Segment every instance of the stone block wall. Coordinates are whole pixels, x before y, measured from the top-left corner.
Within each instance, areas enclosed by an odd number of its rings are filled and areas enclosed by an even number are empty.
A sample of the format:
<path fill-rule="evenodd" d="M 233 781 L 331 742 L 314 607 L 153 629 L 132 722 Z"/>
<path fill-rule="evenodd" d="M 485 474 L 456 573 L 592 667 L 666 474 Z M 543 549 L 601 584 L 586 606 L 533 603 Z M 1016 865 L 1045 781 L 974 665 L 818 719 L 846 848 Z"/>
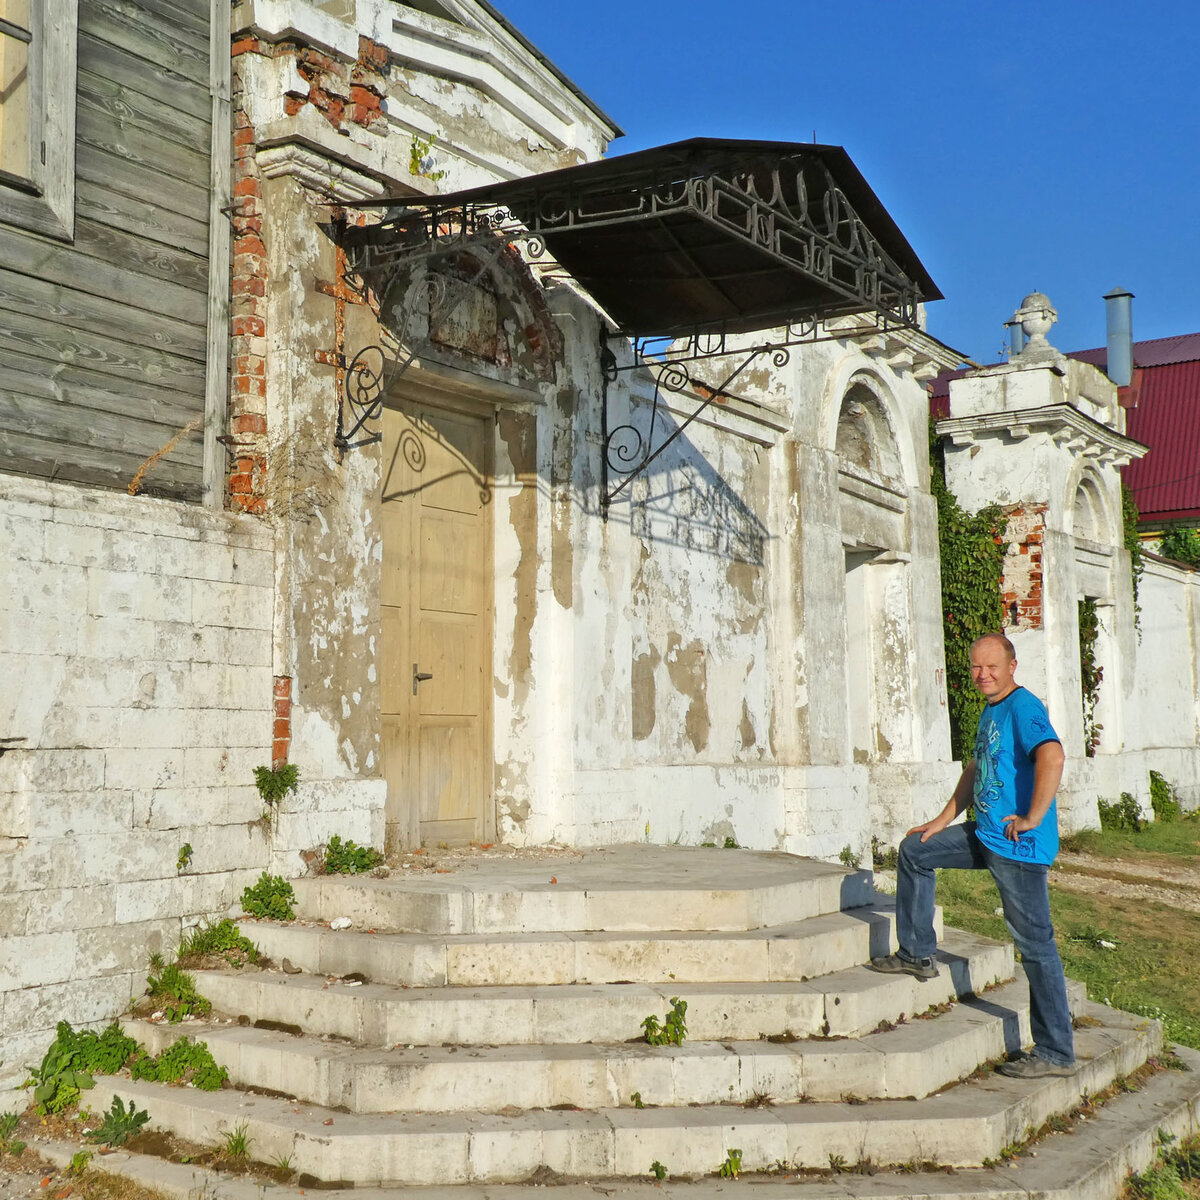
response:
<path fill-rule="evenodd" d="M 21 740 L 0 758 L 0 1088 L 20 1083 L 24 1064 L 39 1061 L 60 1018 L 78 1024 L 111 1021 L 143 990 L 148 954 L 175 950 L 182 929 L 224 911 L 288 843 L 285 831 L 265 828 L 252 768 L 272 761 L 277 689 L 272 667 L 273 540 L 270 529 L 258 521 L 170 502 L 5 477 L 0 501 L 0 738 Z M 310 832 L 295 811 L 309 803 L 301 795 L 283 818 L 298 838 Z M 191 845 L 190 863 L 176 869 L 183 845 Z"/>

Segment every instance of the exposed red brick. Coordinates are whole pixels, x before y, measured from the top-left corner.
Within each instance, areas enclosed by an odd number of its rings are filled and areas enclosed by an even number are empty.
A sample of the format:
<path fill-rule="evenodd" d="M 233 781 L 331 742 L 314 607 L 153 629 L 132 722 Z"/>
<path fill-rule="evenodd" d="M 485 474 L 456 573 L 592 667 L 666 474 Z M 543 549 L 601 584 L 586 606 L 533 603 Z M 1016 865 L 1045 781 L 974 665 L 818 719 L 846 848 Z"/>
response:
<path fill-rule="evenodd" d="M 264 434 L 267 428 L 265 416 L 260 414 L 242 413 L 231 418 L 231 430 L 236 434 Z"/>

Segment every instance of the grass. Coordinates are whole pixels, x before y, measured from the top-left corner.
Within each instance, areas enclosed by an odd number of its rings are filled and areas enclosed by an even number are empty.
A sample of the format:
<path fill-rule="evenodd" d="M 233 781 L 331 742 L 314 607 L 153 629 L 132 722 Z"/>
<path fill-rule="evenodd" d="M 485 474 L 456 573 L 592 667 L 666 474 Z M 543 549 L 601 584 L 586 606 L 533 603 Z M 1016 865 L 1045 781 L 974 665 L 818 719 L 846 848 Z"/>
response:
<path fill-rule="evenodd" d="M 1151 865 L 1168 863 L 1178 859 L 1200 859 L 1200 816 L 1193 814 L 1182 820 L 1171 822 L 1151 822 L 1138 833 L 1126 831 L 1086 831 L 1062 838 L 1062 850 L 1085 853 L 1104 858 L 1136 858 Z M 1200 864 L 1185 862 L 1185 865 L 1195 866 Z"/>
<path fill-rule="evenodd" d="M 1167 1040 L 1200 1049 L 1200 990 L 1195 987 L 1195 947 L 1200 944 L 1200 914 L 1137 898 L 1071 892 L 1050 886 L 1050 903 L 1060 952 L 1067 975 L 1087 984 L 1089 998 L 1139 1014 L 1163 1019 Z M 1000 902 L 995 886 L 987 872 L 939 871 L 938 900 L 944 907 L 946 924 L 999 939 L 1009 937 L 1003 919 L 994 913 Z M 1169 860 L 1196 854 L 1200 823 L 1191 820 L 1157 828 L 1155 838 L 1147 838 L 1154 825 L 1141 834 L 1107 833 L 1089 836 L 1088 853 L 1147 861 L 1140 847 L 1149 846 L 1149 853 Z M 1187 830 L 1191 836 L 1176 839 L 1181 830 Z M 1114 943 L 1113 950 L 1100 945 L 1101 941 Z"/>

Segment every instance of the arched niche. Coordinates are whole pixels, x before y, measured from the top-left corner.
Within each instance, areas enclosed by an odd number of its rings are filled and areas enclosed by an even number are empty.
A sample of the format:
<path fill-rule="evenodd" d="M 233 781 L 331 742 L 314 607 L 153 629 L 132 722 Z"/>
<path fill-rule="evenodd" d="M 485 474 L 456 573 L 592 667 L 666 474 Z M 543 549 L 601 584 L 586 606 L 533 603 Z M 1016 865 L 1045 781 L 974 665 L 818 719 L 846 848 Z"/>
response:
<path fill-rule="evenodd" d="M 1074 538 L 1105 545 L 1114 544 L 1115 528 L 1107 503 L 1103 484 L 1090 470 L 1084 470 L 1078 479 L 1070 508 L 1070 530 Z"/>
<path fill-rule="evenodd" d="M 855 378 L 842 398 L 837 421 L 835 449 L 842 464 L 857 472 L 899 483 L 905 477 L 898 445 L 884 406 L 877 392 L 861 378 Z"/>

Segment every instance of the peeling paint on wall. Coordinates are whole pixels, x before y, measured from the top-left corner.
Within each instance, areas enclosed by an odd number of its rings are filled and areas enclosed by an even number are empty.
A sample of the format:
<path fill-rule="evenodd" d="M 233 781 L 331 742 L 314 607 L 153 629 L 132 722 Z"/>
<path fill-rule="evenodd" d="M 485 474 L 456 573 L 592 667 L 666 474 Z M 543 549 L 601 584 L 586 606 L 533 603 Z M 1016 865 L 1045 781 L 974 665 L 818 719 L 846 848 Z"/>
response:
<path fill-rule="evenodd" d="M 707 747 L 710 729 L 710 720 L 707 695 L 707 666 L 704 645 L 696 639 L 684 646 L 678 634 L 673 633 L 669 636 L 665 659 L 672 684 L 679 693 L 687 698 L 689 703 L 685 720 L 685 733 L 694 748 L 698 753 Z"/>
<path fill-rule="evenodd" d="M 661 661 L 661 656 L 655 647 L 651 646 L 648 652 L 634 657 L 632 667 L 632 735 L 635 740 L 644 740 L 653 732 L 656 721 L 655 701 L 656 695 L 655 672 Z"/>

